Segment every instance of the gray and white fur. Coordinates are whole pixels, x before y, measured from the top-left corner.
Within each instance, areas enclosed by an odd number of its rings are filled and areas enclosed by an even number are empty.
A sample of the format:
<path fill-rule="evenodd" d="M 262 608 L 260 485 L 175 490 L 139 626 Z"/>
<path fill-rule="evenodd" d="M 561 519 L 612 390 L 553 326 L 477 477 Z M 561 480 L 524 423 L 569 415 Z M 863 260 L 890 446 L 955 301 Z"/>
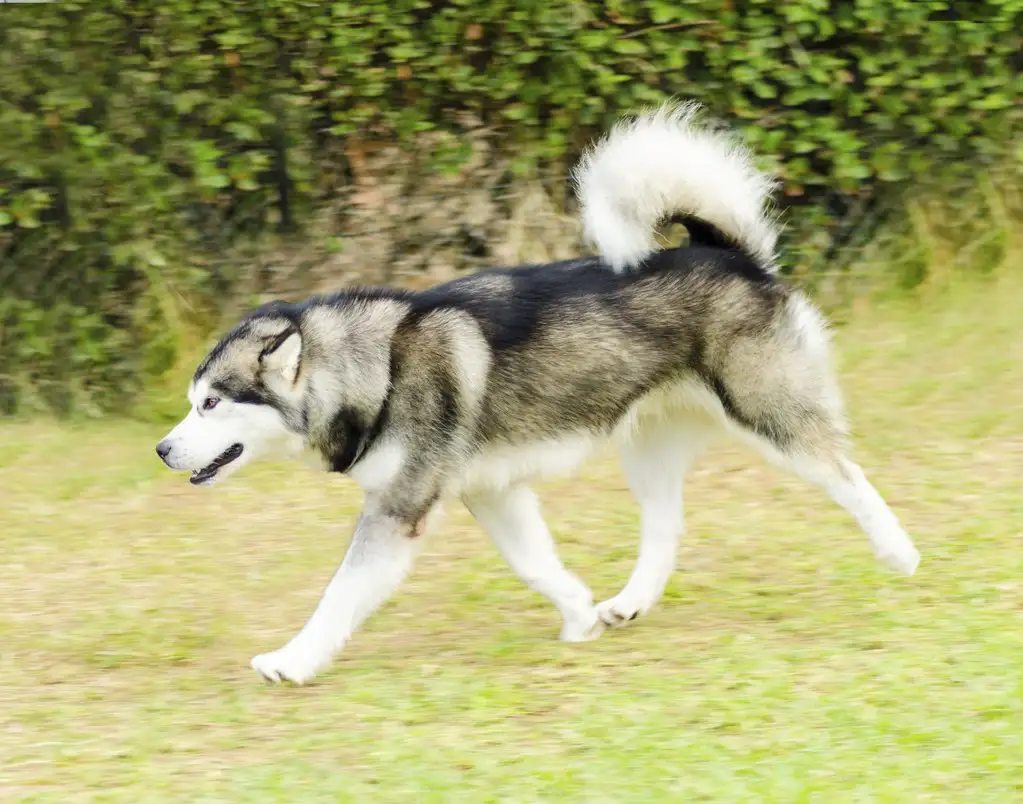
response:
<path fill-rule="evenodd" d="M 846 457 L 846 423 L 831 367 L 825 322 L 806 298 L 775 275 L 776 226 L 766 209 L 773 182 L 756 170 L 748 153 L 731 136 L 700 124 L 696 105 L 670 105 L 620 124 L 587 153 L 575 175 L 585 229 L 601 256 L 482 272 L 416 293 L 393 289 L 350 289 L 297 303 L 273 302 L 251 313 L 224 336 L 197 369 L 189 390 L 190 413 L 156 448 L 172 469 L 191 470 L 195 485 L 209 485 L 260 457 L 313 453 L 328 471 L 346 473 L 364 489 L 365 505 L 346 556 L 309 621 L 282 649 L 253 658 L 252 666 L 268 680 L 305 683 L 327 666 L 364 619 L 395 590 L 411 566 L 427 522 L 445 498 L 461 498 L 519 577 L 554 604 L 563 617 L 562 640 L 582 642 L 633 620 L 657 603 L 673 569 L 683 528 L 683 480 L 692 462 L 718 440 L 730 435 L 825 491 L 860 523 L 881 561 L 912 575 L 920 557 L 899 522 L 856 464 Z M 601 443 L 614 446 L 641 511 L 639 556 L 623 591 L 596 606 L 586 585 L 563 566 L 529 483 L 541 476 L 571 472 Z M 659 250 L 654 236 L 658 225 L 670 219 L 684 223 L 691 234 L 688 247 Z"/>

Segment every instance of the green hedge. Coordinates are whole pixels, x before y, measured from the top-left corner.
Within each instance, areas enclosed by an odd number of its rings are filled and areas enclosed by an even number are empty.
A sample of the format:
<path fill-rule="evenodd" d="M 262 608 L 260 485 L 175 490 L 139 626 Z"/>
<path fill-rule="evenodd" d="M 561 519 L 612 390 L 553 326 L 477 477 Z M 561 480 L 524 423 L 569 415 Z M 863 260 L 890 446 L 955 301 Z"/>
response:
<path fill-rule="evenodd" d="M 802 208 L 794 227 L 841 225 L 851 203 L 921 178 L 968 169 L 999 154 L 1018 131 L 1023 90 L 1023 0 L 937 1 L 717 0 L 586 3 L 563 0 L 371 0 L 325 3 L 290 0 L 111 0 L 3 7 L 0 22 L 0 404 L 10 411 L 29 388 L 60 409 L 82 398 L 110 408 L 174 358 L 170 330 L 182 297 L 213 300 L 229 289 L 234 277 L 201 258 L 268 227 L 297 229 L 335 188 L 342 142 L 353 134 L 410 142 L 425 131 L 458 133 L 465 110 L 496 131 L 523 171 L 570 160 L 588 137 L 627 110 L 677 95 L 696 98 L 743 129 L 751 145 L 771 159 L 786 183 L 786 203 Z M 467 155 L 454 146 L 437 154 L 438 168 Z"/>

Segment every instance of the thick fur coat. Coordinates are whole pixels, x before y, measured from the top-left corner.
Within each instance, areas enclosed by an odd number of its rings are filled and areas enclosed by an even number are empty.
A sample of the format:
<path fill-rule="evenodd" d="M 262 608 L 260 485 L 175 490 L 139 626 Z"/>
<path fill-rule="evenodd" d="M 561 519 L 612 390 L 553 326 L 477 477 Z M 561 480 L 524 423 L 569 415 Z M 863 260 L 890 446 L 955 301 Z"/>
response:
<path fill-rule="evenodd" d="M 585 229 L 600 255 L 553 264 L 491 270 L 415 293 L 389 289 L 351 289 L 297 303 L 275 302 L 254 311 L 223 337 L 197 369 L 189 393 L 191 412 L 156 448 L 170 468 L 192 470 L 192 483 L 208 486 L 261 456 L 311 454 L 329 471 L 348 473 L 365 491 L 367 501 L 347 555 L 306 627 L 281 650 L 254 658 L 253 667 L 269 680 L 303 683 L 327 665 L 365 616 L 395 589 L 410 565 L 427 520 L 445 498 L 462 498 L 520 577 L 553 602 L 563 616 L 562 639 L 577 641 L 597 637 L 606 626 L 625 625 L 657 602 L 674 566 L 682 525 L 682 480 L 692 461 L 719 438 L 734 437 L 823 489 L 861 523 L 879 557 L 906 574 L 915 571 L 919 555 L 890 510 L 845 451 L 846 428 L 823 321 L 806 297 L 776 276 L 776 227 L 767 209 L 772 181 L 756 170 L 748 152 L 726 133 L 699 124 L 695 105 L 669 106 L 619 125 L 586 154 L 575 174 Z M 595 606 L 586 586 L 562 566 L 528 482 L 541 475 L 571 471 L 602 442 L 615 446 L 642 513 L 639 559 L 621 594 Z M 658 249 L 656 228 L 668 219 L 683 222 L 691 234 L 687 248 Z"/>

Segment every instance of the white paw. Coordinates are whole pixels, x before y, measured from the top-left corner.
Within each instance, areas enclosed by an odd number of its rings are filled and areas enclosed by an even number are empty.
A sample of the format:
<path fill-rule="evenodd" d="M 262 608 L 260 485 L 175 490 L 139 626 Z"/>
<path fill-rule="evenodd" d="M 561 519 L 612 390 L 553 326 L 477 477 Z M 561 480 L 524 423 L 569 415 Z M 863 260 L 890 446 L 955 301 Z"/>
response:
<path fill-rule="evenodd" d="M 589 611 L 577 618 L 567 619 L 564 623 L 560 635 L 560 641 L 574 643 L 591 641 L 598 638 L 604 630 L 604 624 L 598 615 L 595 609 L 591 607 Z"/>
<path fill-rule="evenodd" d="M 920 562 L 920 555 L 917 549 L 908 542 L 895 548 L 882 549 L 878 554 L 879 559 L 893 569 L 907 576 L 913 576 Z"/>
<path fill-rule="evenodd" d="M 259 655 L 252 659 L 251 666 L 256 671 L 266 680 L 276 684 L 284 681 L 288 681 L 297 685 L 303 685 L 314 677 L 320 668 L 319 662 L 314 661 L 312 657 L 290 647 L 286 647 L 277 651 Z"/>
<path fill-rule="evenodd" d="M 620 594 L 597 605 L 596 609 L 601 620 L 609 627 L 616 628 L 625 626 L 649 609 L 650 605 L 645 605 L 625 594 Z"/>

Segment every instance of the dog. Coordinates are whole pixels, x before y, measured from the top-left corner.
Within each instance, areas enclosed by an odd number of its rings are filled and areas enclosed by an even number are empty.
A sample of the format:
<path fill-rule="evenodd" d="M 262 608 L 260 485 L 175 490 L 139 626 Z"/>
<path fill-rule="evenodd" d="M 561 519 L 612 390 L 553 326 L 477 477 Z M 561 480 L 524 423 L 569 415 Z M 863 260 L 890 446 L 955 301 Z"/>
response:
<path fill-rule="evenodd" d="M 421 291 L 353 288 L 295 303 L 273 301 L 246 316 L 220 340 L 197 368 L 188 391 L 190 412 L 155 448 L 167 467 L 191 471 L 191 484 L 210 487 L 258 458 L 310 455 L 327 471 L 347 474 L 364 490 L 365 500 L 349 549 L 306 625 L 282 649 L 253 658 L 252 667 L 268 681 L 304 684 L 327 666 L 365 618 L 396 589 L 410 568 L 427 524 L 444 499 L 461 499 L 514 571 L 561 612 L 561 640 L 583 642 L 634 620 L 657 603 L 674 568 L 683 527 L 683 479 L 694 460 L 719 439 L 732 437 L 825 491 L 860 523 L 879 559 L 912 576 L 920 555 L 885 502 L 846 452 L 847 432 L 841 396 L 831 368 L 826 322 L 805 296 L 778 276 L 775 250 L 778 228 L 768 206 L 776 182 L 756 169 L 749 151 L 721 127 L 706 124 L 696 103 L 672 103 L 623 120 L 588 149 L 573 174 L 585 232 L 600 256 L 480 272 Z M 614 446 L 641 513 L 638 560 L 621 593 L 596 605 L 586 585 L 562 565 L 529 482 L 539 477 L 571 472 L 601 443 Z M 690 234 L 686 247 L 660 248 L 656 233 L 665 221 L 681 222 Z"/>

